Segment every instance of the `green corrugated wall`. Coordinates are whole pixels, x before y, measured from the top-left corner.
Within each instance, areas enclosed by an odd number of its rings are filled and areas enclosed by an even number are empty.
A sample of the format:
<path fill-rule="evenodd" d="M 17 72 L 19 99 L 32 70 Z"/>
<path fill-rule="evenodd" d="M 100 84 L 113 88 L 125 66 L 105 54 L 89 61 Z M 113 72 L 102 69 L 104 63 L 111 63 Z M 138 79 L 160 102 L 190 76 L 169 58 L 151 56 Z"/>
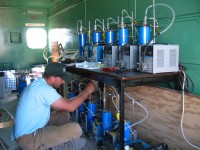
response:
<path fill-rule="evenodd" d="M 180 63 L 186 67 L 186 73 L 191 79 L 194 85 L 194 89 L 192 88 L 192 84 L 190 84 L 190 91 L 196 94 L 200 94 L 200 81 L 199 77 L 200 73 L 200 43 L 199 45 L 200 37 L 200 0 L 155 0 L 155 4 L 162 3 L 167 4 L 173 8 L 176 17 L 174 22 L 172 26 L 164 33 L 156 38 L 156 42 L 159 43 L 178 44 L 180 47 Z M 125 9 L 131 16 L 132 12 L 134 17 L 140 24 L 143 20 L 144 16 L 147 6 L 151 5 L 153 1 L 151 0 L 87 0 L 83 1 L 77 1 L 71 4 L 71 6 L 67 6 L 61 9 L 55 13 L 49 16 L 49 29 L 56 28 L 62 28 L 69 29 L 67 36 L 72 40 L 65 44 L 65 49 L 78 48 L 77 33 L 75 32 L 77 27 L 77 21 L 82 20 L 84 28 L 88 28 L 89 21 L 93 30 L 94 26 L 95 19 L 103 20 L 103 18 L 106 23 L 107 18 L 111 17 L 117 21 L 117 18 L 122 16 L 122 10 Z M 172 12 L 167 7 L 161 6 L 156 6 L 156 18 L 158 21 L 161 31 L 168 26 L 171 20 Z M 148 12 L 148 17 L 153 17 L 151 8 Z"/>

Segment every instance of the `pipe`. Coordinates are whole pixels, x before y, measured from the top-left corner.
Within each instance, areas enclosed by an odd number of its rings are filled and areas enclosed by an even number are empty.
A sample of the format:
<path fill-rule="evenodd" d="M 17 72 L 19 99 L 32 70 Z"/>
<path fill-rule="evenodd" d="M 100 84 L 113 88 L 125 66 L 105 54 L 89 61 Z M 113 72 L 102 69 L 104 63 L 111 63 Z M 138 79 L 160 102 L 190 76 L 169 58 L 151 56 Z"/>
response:
<path fill-rule="evenodd" d="M 78 20 L 77 23 L 77 31 L 79 34 L 79 31 L 82 32 L 82 20 Z M 79 25 L 80 23 L 80 30 L 78 29 Z"/>
<path fill-rule="evenodd" d="M 106 84 L 104 84 L 103 93 L 103 109 L 106 110 Z"/>
<path fill-rule="evenodd" d="M 155 7 L 155 0 L 153 0 L 153 19 L 154 17 L 153 22 L 153 35 L 154 39 L 153 37 L 153 43 L 155 43 L 156 27 L 156 20 Z"/>
<path fill-rule="evenodd" d="M 111 20 L 116 24 L 117 24 L 119 23 L 112 18 L 110 16 L 107 20 L 107 30 L 109 30 L 110 24 L 109 25 L 109 20 Z"/>
<path fill-rule="evenodd" d="M 153 5 L 156 6 L 163 6 L 167 7 L 172 11 L 173 17 L 171 22 L 167 28 L 161 32 L 159 33 L 161 34 L 167 31 L 172 25 L 175 19 L 175 13 L 173 9 L 171 9 L 173 8 L 168 5 L 160 3 Z M 151 5 L 147 7 L 145 11 L 144 21 L 143 24 L 146 25 L 147 25 L 147 17 L 148 9 L 154 6 L 152 5 Z"/>
<path fill-rule="evenodd" d="M 105 28 L 104 23 L 104 18 L 102 23 L 99 19 L 95 19 L 94 31 L 95 30 L 97 30 L 97 21 L 101 23 L 103 27 L 102 28 L 99 24 L 98 26 L 100 26 L 103 32 Z"/>

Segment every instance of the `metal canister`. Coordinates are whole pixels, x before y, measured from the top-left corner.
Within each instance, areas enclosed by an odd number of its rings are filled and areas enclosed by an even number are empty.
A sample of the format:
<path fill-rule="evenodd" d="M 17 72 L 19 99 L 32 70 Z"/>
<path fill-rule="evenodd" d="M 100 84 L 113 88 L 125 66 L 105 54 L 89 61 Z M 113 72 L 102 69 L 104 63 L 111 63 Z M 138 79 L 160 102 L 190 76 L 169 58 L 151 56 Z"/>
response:
<path fill-rule="evenodd" d="M 93 40 L 93 44 L 100 43 L 102 40 L 102 33 L 100 32 L 93 32 L 92 34 Z"/>
<path fill-rule="evenodd" d="M 92 120 L 94 120 L 96 112 L 96 103 L 93 103 L 89 102 L 87 108 L 88 106 L 87 120 L 87 129 L 89 132 L 92 128 Z"/>
<path fill-rule="evenodd" d="M 112 30 L 106 32 L 106 44 L 110 44 L 114 43 L 115 35 L 114 31 L 110 31 Z"/>
<path fill-rule="evenodd" d="M 112 113 L 108 111 L 106 111 L 102 113 L 102 119 L 103 133 L 103 135 L 105 131 L 112 129 L 113 126 L 112 121 Z"/>
<path fill-rule="evenodd" d="M 138 44 L 143 45 L 144 45 L 150 42 L 150 26 L 146 25 L 144 26 L 140 26 L 139 29 L 139 40 Z"/>
<path fill-rule="evenodd" d="M 128 44 L 128 40 L 129 36 L 128 38 L 129 33 L 128 28 L 122 28 L 118 29 L 118 39 L 119 41 L 118 42 L 119 46 L 124 46 L 127 42 Z"/>
<path fill-rule="evenodd" d="M 80 34 L 79 35 L 79 55 L 82 56 L 84 55 L 84 47 L 86 44 L 86 38 L 87 38 L 86 34 L 82 33 Z"/>

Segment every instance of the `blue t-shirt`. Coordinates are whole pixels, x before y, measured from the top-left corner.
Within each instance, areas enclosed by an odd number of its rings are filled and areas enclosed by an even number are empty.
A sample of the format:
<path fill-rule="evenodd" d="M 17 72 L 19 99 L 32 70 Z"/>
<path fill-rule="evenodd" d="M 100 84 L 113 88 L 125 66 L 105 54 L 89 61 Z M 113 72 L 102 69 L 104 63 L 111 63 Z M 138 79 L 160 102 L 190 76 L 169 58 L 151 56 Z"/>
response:
<path fill-rule="evenodd" d="M 47 84 L 45 80 L 42 78 L 38 78 L 40 79 L 36 80 L 26 87 L 20 97 L 18 106 L 17 107 L 15 119 L 15 138 L 19 137 L 23 135 L 32 133 L 38 129 L 44 127 L 48 122 L 50 117 L 51 105 L 54 102 L 60 98 L 61 98 L 61 96 L 54 88 Z"/>

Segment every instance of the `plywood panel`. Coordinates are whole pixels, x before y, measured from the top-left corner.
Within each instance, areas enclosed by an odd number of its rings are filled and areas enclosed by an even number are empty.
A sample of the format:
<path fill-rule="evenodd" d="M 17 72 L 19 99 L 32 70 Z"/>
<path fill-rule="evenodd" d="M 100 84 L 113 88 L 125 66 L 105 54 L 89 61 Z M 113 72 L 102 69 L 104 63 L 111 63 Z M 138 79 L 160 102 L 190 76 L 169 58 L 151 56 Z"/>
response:
<path fill-rule="evenodd" d="M 173 90 L 165 89 L 156 87 L 146 86 L 139 86 L 135 87 L 130 87 L 125 89 L 125 92 L 130 94 L 129 95 L 139 102 L 148 109 L 149 116 L 144 122 L 136 126 L 138 132 L 138 136 L 143 139 L 151 142 L 154 144 L 163 143 L 163 142 L 168 144 L 169 148 L 173 150 L 177 149 L 185 149 L 189 150 L 194 148 L 187 144 L 182 135 L 181 130 L 181 125 L 182 103 L 182 97 L 181 93 Z M 191 143 L 200 146 L 200 97 L 191 95 L 185 95 L 185 109 L 184 122 L 183 124 L 185 135 Z M 135 117 L 136 120 L 141 120 L 145 115 L 144 109 L 139 108 L 135 103 L 134 107 L 134 117 L 132 112 L 132 105 L 130 105 L 129 99 L 125 98 L 125 119 L 131 120 Z"/>

